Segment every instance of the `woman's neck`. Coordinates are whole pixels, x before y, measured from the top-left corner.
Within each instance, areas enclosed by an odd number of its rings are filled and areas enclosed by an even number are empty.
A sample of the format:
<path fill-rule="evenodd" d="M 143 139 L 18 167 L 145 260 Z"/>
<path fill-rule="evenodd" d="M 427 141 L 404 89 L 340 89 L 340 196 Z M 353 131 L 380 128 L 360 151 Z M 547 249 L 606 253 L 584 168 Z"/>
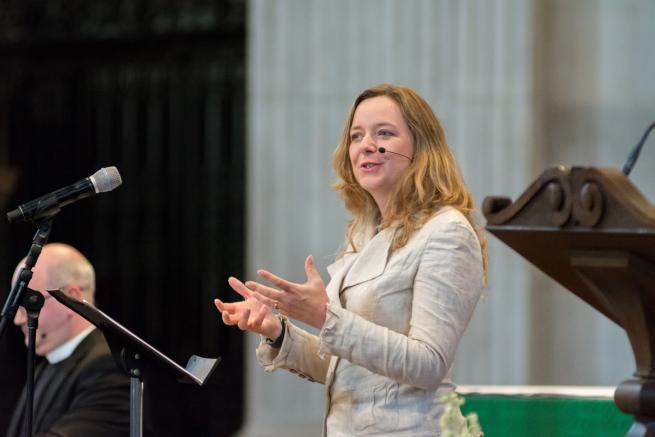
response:
<path fill-rule="evenodd" d="M 380 216 L 383 222 L 387 217 L 386 216 L 386 207 L 388 199 L 388 198 L 389 197 L 385 196 L 383 198 L 375 197 L 374 198 L 376 204 L 378 208 Z"/>

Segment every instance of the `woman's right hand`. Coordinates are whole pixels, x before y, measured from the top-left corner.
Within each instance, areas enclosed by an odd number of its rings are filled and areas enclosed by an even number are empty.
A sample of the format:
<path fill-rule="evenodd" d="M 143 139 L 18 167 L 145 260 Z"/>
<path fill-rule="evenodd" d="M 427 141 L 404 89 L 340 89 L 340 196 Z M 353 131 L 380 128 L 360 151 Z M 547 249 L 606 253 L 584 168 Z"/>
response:
<path fill-rule="evenodd" d="M 229 285 L 239 294 L 245 299 L 239 302 L 226 303 L 218 299 L 214 300 L 215 305 L 222 316 L 223 322 L 227 325 L 237 325 L 241 330 L 254 332 L 274 340 L 278 338 L 282 331 L 282 325 L 279 319 L 272 312 L 270 307 L 262 303 L 253 296 L 253 292 L 246 287 L 241 281 L 231 276 L 228 280 Z"/>

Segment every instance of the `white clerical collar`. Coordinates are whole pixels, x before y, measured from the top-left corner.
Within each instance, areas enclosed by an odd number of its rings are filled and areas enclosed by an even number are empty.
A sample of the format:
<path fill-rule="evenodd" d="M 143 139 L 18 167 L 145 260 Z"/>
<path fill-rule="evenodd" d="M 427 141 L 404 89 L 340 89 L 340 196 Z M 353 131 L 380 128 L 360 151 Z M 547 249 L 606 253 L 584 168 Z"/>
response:
<path fill-rule="evenodd" d="M 77 347 L 95 328 L 95 326 L 91 325 L 69 340 L 52 351 L 50 353 L 46 354 L 46 358 L 50 364 L 55 364 L 64 360 L 68 358 L 74 351 Z"/>

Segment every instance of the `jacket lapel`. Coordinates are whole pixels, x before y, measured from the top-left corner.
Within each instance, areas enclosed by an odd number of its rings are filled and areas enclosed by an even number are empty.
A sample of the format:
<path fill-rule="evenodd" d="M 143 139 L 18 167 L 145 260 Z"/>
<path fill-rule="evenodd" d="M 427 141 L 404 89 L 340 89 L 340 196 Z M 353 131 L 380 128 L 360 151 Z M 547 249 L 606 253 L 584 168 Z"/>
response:
<path fill-rule="evenodd" d="M 341 306 L 339 295 L 340 291 L 341 291 L 344 278 L 352 265 L 355 262 L 359 255 L 358 253 L 350 253 L 340 258 L 328 266 L 326 267 L 331 278 L 327 286 L 326 291 L 331 302 Z"/>
<path fill-rule="evenodd" d="M 43 422 L 47 414 L 51 409 L 55 400 L 65 395 L 65 388 L 67 383 L 70 384 L 72 380 L 71 376 L 81 361 L 96 342 L 99 331 L 95 328 L 77 347 L 71 355 L 71 356 L 59 363 L 49 365 L 47 369 L 52 368 L 52 373 L 46 386 L 42 389 L 41 393 L 37 393 L 39 396 L 38 406 L 35 404 L 35 411 L 34 430 L 41 430 L 44 425 L 48 427 L 52 424 L 44 424 Z"/>
<path fill-rule="evenodd" d="M 49 380 L 41 389 L 39 393 L 35 393 L 35 397 L 38 396 L 38 404 L 35 404 L 34 430 L 43 430 L 42 426 L 47 413 L 51 411 L 52 405 L 55 399 L 62 396 L 64 392 L 63 387 L 80 359 L 74 359 L 70 357 L 60 363 L 48 366 L 47 370 L 51 370 L 47 376 Z"/>
<path fill-rule="evenodd" d="M 388 261 L 389 251 L 393 235 L 393 231 L 386 229 L 372 237 L 364 246 L 361 252 L 347 254 L 328 266 L 327 269 L 331 279 L 327 287 L 327 294 L 331 301 L 340 304 L 339 294 L 346 288 L 365 282 L 381 275 L 384 271 Z"/>
<path fill-rule="evenodd" d="M 26 384 L 22 391 L 13 414 L 8 431 L 8 436 L 23 436 L 25 432 L 24 428 L 26 408 Z M 44 370 L 48 364 L 44 358 L 36 367 L 34 373 L 34 387 L 35 393 L 39 388 L 40 379 Z M 33 424 L 34 426 L 34 419 Z"/>
<path fill-rule="evenodd" d="M 381 275 L 384 271 L 387 264 L 393 233 L 390 229 L 385 229 L 374 236 L 363 248 L 345 276 L 340 291 L 344 289 L 373 279 Z"/>

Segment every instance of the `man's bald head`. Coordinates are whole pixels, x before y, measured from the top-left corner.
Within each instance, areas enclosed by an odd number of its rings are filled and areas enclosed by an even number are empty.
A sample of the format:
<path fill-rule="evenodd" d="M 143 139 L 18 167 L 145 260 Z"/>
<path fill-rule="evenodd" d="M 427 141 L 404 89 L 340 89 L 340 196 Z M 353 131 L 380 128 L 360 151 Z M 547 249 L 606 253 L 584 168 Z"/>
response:
<path fill-rule="evenodd" d="M 45 288 L 38 290 L 43 292 L 49 289 L 59 289 L 71 285 L 77 285 L 84 294 L 86 300 L 91 303 L 94 303 L 95 288 L 95 272 L 93 267 L 86 257 L 80 252 L 72 246 L 61 243 L 52 243 L 44 246 L 34 269 L 34 276 L 38 275 L 43 277 L 43 281 L 39 282 Z M 18 273 L 25 263 L 25 257 L 17 266 L 11 283 L 15 281 Z"/>
<path fill-rule="evenodd" d="M 46 300 L 40 314 L 36 342 L 36 354 L 45 355 L 75 336 L 89 326 L 89 322 L 71 310 L 50 297 L 46 290 L 61 289 L 68 295 L 77 299 L 84 299 L 93 305 L 95 290 L 95 273 L 93 267 L 86 257 L 73 247 L 62 243 L 52 243 L 44 246 L 33 270 L 33 275 L 28 287 L 44 294 Z M 17 313 L 14 319 L 14 323 L 20 326 L 27 339 L 27 317 L 22 307 Z M 24 265 L 24 258 L 17 267 L 14 273 L 12 282 L 16 281 L 19 271 Z"/>

